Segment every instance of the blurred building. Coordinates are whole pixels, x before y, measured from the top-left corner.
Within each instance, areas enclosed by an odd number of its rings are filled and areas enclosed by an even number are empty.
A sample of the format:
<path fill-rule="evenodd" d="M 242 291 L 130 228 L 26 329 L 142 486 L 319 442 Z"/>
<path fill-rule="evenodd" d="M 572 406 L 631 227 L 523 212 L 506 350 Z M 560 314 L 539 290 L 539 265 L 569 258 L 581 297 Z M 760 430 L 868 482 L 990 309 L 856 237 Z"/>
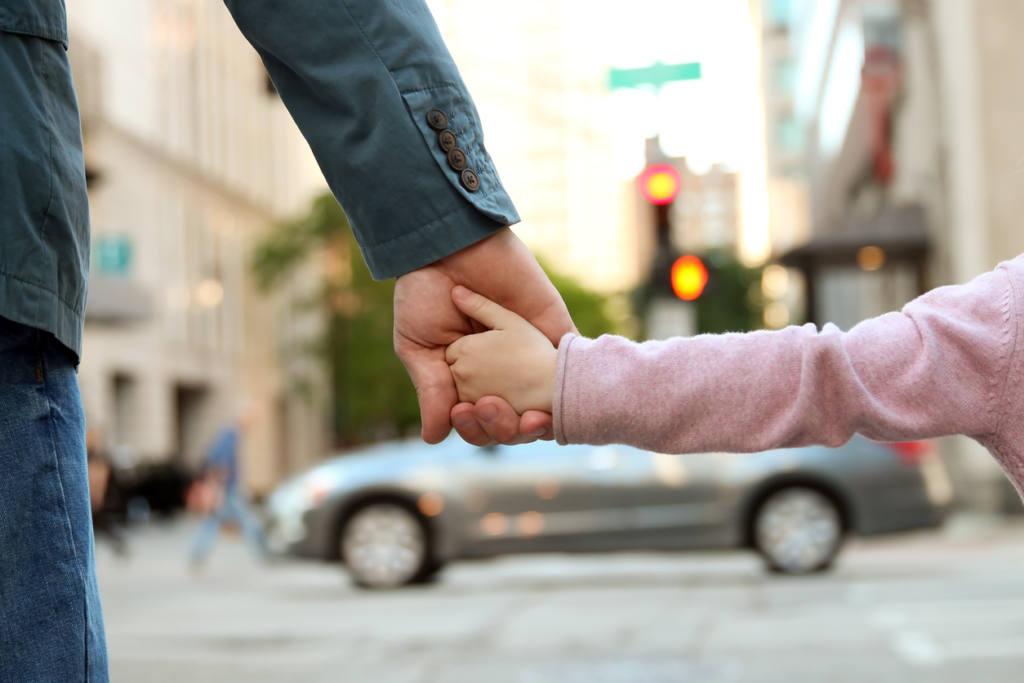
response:
<path fill-rule="evenodd" d="M 712 164 L 703 174 L 692 169 L 685 157 L 667 157 L 661 149 L 659 138 L 647 139 L 646 150 L 647 165 L 667 163 L 678 171 L 680 180 L 679 192 L 670 209 L 671 245 L 676 251 L 686 253 L 701 253 L 711 249 L 735 250 L 739 244 L 742 227 L 742 211 L 740 174 L 721 164 Z M 648 269 L 654 256 L 656 239 L 654 207 L 644 199 L 636 182 L 631 182 L 626 194 L 632 213 L 631 224 L 637 226 L 637 245 L 640 262 Z M 650 270 L 643 270 L 645 278 Z"/>
<path fill-rule="evenodd" d="M 965 281 L 1024 251 L 1024 233 L 1017 224 L 1024 211 L 1024 194 L 1019 191 L 1024 172 L 1024 138 L 1018 128 L 1024 114 L 1024 92 L 1019 87 L 1024 51 L 1014 35 L 1024 18 L 1024 3 L 1008 0 L 750 0 L 752 17 L 762 28 L 762 66 L 772 210 L 771 230 L 777 257 L 802 273 L 806 282 L 806 316 L 820 323 L 832 321 L 847 329 L 861 319 L 896 309 L 918 294 L 936 285 Z M 1007 487 L 989 455 L 965 439 L 947 444 L 964 499 L 982 505 L 997 505 Z M 804 216 L 797 215 L 801 194 L 807 198 Z"/>
<path fill-rule="evenodd" d="M 792 20 L 788 4 L 772 2 L 764 9 L 755 1 L 754 8 L 768 13 L 754 19 L 760 26 L 763 106 L 765 117 L 766 164 L 769 180 L 772 248 L 776 251 L 787 249 L 806 240 L 808 236 L 807 203 L 804 133 L 797 119 L 795 108 L 797 65 L 790 26 Z"/>
<path fill-rule="evenodd" d="M 600 291 L 628 290 L 648 278 L 654 228 L 633 179 L 644 160 L 644 138 L 660 132 L 678 149 L 679 131 L 705 128 L 708 116 L 737 122 L 736 138 L 755 138 L 740 127 L 746 119 L 722 108 L 721 102 L 735 102 L 716 93 L 715 106 L 683 96 L 668 83 L 661 98 L 651 96 L 656 88 L 646 83 L 629 92 L 610 90 L 610 68 L 645 67 L 660 59 L 674 60 L 680 52 L 672 45 L 692 42 L 682 37 L 696 25 L 709 25 L 708 34 L 728 35 L 727 40 L 745 41 L 748 35 L 721 18 L 726 13 L 675 0 L 653 0 L 634 5 L 595 4 L 586 0 L 427 0 L 482 116 L 489 150 L 524 221 L 514 229 L 546 262 Z M 734 64 L 747 64 L 748 45 L 738 42 L 723 54 L 703 47 L 688 51 L 683 61 L 701 60 L 709 70 L 705 81 L 740 90 L 746 86 Z M 741 248 L 753 241 L 755 257 L 765 250 L 759 246 L 760 209 L 739 211 L 740 235 L 732 242 Z M 729 227 L 732 202 L 710 204 L 689 214 L 694 217 L 706 211 L 719 211 Z M 755 183 L 747 176 L 747 188 L 740 187 L 740 206 L 750 206 Z M 746 176 L 748 167 L 734 153 L 727 161 Z M 704 153 L 698 166 L 702 169 L 717 158 Z M 716 22 L 707 22 L 707 14 L 715 14 Z M 721 175 L 726 183 L 736 176 Z"/>
<path fill-rule="evenodd" d="M 304 210 L 323 182 L 310 152 L 267 79 L 259 57 L 239 33 L 223 4 L 180 0 L 80 0 L 69 6 L 73 69 L 82 111 L 93 230 L 93 264 L 80 375 L 87 415 L 117 452 L 141 461 L 174 458 L 191 465 L 201 460 L 217 430 L 246 402 L 256 419 L 244 442 L 245 475 L 251 487 L 263 491 L 286 472 L 323 455 L 326 432 L 319 374 L 311 359 L 292 351 L 317 334 L 317 318 L 291 309 L 286 292 L 268 296 L 256 292 L 249 271 L 250 248 L 276 221 Z M 298 385 L 315 388 L 299 394 Z"/>
<path fill-rule="evenodd" d="M 711 248 L 735 248 L 739 241 L 741 225 L 740 184 L 739 174 L 720 164 L 714 164 L 705 173 L 696 173 L 688 165 L 685 158 L 680 158 L 675 165 L 679 171 L 681 180 L 679 196 L 673 205 L 672 225 L 675 232 L 674 242 L 681 251 L 698 252 Z"/>
<path fill-rule="evenodd" d="M 599 44 L 588 37 L 589 22 L 579 20 L 584 13 L 606 12 L 580 0 L 531 0 L 480 2 L 473 0 L 429 0 L 429 5 L 484 121 L 487 146 L 523 220 L 514 230 L 545 261 L 596 289 L 608 291 L 627 289 L 647 276 L 633 219 L 635 186 L 623 181 L 624 170 L 615 166 L 612 144 L 617 124 L 612 114 L 607 57 Z M 637 139 L 637 151 L 642 152 L 643 140 Z M 501 27 L 497 43 L 493 27 Z"/>

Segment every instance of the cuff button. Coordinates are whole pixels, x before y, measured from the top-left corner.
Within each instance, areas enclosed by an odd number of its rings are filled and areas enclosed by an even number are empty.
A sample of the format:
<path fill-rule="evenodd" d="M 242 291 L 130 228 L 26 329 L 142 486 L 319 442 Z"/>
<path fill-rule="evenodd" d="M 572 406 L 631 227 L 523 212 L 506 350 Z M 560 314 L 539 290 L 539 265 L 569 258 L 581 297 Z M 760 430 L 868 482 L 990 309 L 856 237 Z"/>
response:
<path fill-rule="evenodd" d="M 447 153 L 447 162 L 452 169 L 456 171 L 463 171 L 467 166 L 467 158 L 465 154 L 462 150 L 455 148 Z"/>
<path fill-rule="evenodd" d="M 439 131 L 448 128 L 448 117 L 440 110 L 436 109 L 432 109 L 427 112 L 426 119 L 429 126 L 433 129 Z"/>
<path fill-rule="evenodd" d="M 451 151 L 457 147 L 457 136 L 450 130 L 445 129 L 438 134 L 438 141 L 442 150 L 447 153 Z"/>
<path fill-rule="evenodd" d="M 476 192 L 480 186 L 480 181 L 478 176 L 472 169 L 463 169 L 460 175 L 460 182 L 465 189 L 470 192 Z"/>

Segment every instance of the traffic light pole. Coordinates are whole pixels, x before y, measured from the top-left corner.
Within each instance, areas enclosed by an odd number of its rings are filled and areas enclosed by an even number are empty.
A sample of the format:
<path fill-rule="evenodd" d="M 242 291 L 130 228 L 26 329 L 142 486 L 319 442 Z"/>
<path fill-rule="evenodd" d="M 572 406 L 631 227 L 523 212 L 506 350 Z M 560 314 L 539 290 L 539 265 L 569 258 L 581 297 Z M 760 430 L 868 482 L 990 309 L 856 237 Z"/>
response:
<path fill-rule="evenodd" d="M 693 303 L 680 300 L 672 291 L 671 278 L 672 268 L 677 256 L 671 242 L 671 210 L 674 202 L 653 205 L 656 231 L 656 243 L 650 278 L 651 286 L 651 296 L 648 302 L 645 323 L 648 339 L 665 339 L 676 336 L 692 336 L 697 332 L 696 308 Z"/>
<path fill-rule="evenodd" d="M 674 290 L 673 269 L 676 257 L 671 241 L 671 207 L 682 183 L 677 170 L 665 163 L 659 163 L 664 157 L 653 159 L 648 153 L 648 166 L 639 179 L 643 197 L 653 205 L 656 230 L 656 245 L 648 291 L 649 295 L 646 313 L 647 338 L 658 339 L 681 335 L 690 336 L 697 331 L 695 304 L 681 299 L 684 295 Z M 702 67 L 700 62 L 665 64 L 660 61 L 646 67 L 629 69 L 612 69 L 609 73 L 609 85 L 611 89 L 652 87 L 657 95 L 666 83 L 701 79 Z M 705 277 L 693 297 L 698 298 L 706 280 L 706 273 L 700 265 Z"/>
<path fill-rule="evenodd" d="M 654 210 L 657 240 L 656 246 L 658 250 L 671 251 L 671 238 L 670 211 L 675 201 L 665 204 L 657 204 L 653 206 Z"/>

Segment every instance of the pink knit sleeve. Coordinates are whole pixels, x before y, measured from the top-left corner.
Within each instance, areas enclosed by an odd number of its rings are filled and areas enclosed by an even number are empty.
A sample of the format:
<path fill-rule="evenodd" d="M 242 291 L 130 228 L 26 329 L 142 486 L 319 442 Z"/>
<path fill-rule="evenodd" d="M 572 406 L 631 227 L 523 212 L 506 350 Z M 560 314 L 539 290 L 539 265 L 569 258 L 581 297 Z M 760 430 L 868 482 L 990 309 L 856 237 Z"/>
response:
<path fill-rule="evenodd" d="M 1007 273 L 998 269 L 964 285 L 938 288 L 906 305 L 902 311 L 867 320 L 845 333 L 829 323 L 820 331 L 812 325 L 742 334 L 712 335 L 639 343 L 610 335 L 594 340 L 568 335 L 560 343 L 553 409 L 555 434 L 559 443 L 625 443 L 662 452 L 751 451 L 816 443 L 839 446 L 857 432 L 878 440 L 907 440 L 961 433 L 983 438 L 997 427 L 1016 330 L 1011 322 L 1011 289 Z"/>

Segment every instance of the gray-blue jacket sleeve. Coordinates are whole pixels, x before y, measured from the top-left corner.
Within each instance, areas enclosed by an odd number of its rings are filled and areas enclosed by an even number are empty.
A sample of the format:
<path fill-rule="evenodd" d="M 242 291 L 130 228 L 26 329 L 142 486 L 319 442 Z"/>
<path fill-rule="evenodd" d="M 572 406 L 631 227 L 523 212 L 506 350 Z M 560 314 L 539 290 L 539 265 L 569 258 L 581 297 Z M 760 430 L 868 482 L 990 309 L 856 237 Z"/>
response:
<path fill-rule="evenodd" d="M 423 0 L 224 0 L 239 27 L 260 54 L 283 101 L 311 147 L 333 193 L 347 213 L 366 261 L 375 279 L 394 277 L 437 260 L 520 220 L 483 145 L 483 134 L 476 109 L 429 11 Z M 445 124 L 455 136 L 456 148 L 464 153 L 465 175 L 458 153 L 451 162 L 438 137 Z M 443 140 L 451 147 L 450 133 Z"/>

